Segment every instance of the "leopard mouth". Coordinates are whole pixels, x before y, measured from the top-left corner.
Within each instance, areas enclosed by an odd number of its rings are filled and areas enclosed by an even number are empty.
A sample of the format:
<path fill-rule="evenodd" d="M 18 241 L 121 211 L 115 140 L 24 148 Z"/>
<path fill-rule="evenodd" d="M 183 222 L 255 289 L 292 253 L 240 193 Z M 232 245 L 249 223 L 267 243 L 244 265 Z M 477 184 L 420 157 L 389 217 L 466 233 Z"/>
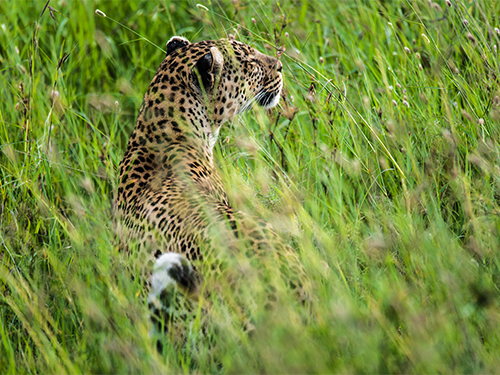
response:
<path fill-rule="evenodd" d="M 272 108 L 277 105 L 280 99 L 280 91 L 276 92 L 265 92 L 257 98 L 257 103 L 261 106 L 266 109 Z"/>
<path fill-rule="evenodd" d="M 278 79 L 273 79 L 274 82 L 270 82 L 264 85 L 255 98 L 256 102 L 261 106 L 266 109 L 272 108 L 278 104 L 280 99 L 281 93 L 283 86 L 283 82 L 281 79 L 281 69 L 278 73 Z"/>
<path fill-rule="evenodd" d="M 256 102 L 262 107 L 266 109 L 272 108 L 278 104 L 280 99 L 282 87 L 282 83 L 281 82 L 277 90 L 275 89 L 271 91 L 266 90 L 261 88 L 257 93 L 257 94 L 252 97 L 248 100 L 238 109 L 237 114 L 245 112 L 251 109 Z"/>

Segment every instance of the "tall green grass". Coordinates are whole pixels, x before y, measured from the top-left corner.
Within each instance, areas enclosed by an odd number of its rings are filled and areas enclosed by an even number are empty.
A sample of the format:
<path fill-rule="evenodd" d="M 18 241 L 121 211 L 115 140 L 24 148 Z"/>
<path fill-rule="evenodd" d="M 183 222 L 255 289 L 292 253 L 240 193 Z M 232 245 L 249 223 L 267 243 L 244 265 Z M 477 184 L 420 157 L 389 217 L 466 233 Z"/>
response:
<path fill-rule="evenodd" d="M 2 373 L 270 373 L 495 373 L 500 367 L 500 290 L 500 105 L 498 49 L 500 44 L 499 1 L 410 2 L 406 1 L 216 1 L 204 3 L 208 11 L 190 1 L 61 1 L 42 2 L 0 2 L 0 367 Z M 215 152 L 233 206 L 269 220 L 296 250 L 311 283 L 311 301 L 303 306 L 278 288 L 274 308 L 269 309 L 259 290 L 266 287 L 251 273 L 243 288 L 223 290 L 226 296 L 247 301 L 254 330 L 247 334 L 239 324 L 237 308 L 215 297 L 210 301 L 218 325 L 209 332 L 210 339 L 194 330 L 184 346 L 165 340 L 165 352 L 159 353 L 149 330 L 143 278 L 150 270 L 137 259 L 119 252 L 112 228 L 111 206 L 117 180 L 117 169 L 145 91 L 165 53 L 160 49 L 172 35 L 182 35 L 193 41 L 226 37 L 230 34 L 270 55 L 282 54 L 287 100 L 271 113 L 256 108 L 223 129 Z M 96 8 L 109 17 L 97 16 Z"/>

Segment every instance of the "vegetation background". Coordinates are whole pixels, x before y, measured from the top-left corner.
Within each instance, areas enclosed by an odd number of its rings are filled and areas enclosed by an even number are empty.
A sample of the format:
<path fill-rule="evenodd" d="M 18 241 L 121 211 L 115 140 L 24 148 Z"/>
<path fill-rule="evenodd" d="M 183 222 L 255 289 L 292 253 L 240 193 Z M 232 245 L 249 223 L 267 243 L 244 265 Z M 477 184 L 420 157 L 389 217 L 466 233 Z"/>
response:
<path fill-rule="evenodd" d="M 0 373 L 317 373 L 496 373 L 500 367 L 500 127 L 499 68 L 500 2 L 495 0 L 279 1 L 258 0 L 208 1 L 199 6 L 193 1 L 33 1 L 0 1 L 0 361 Z M 149 332 L 144 285 L 115 243 L 110 210 L 117 181 L 117 169 L 144 93 L 163 58 L 165 42 L 173 35 L 183 35 L 192 41 L 233 37 L 271 55 L 281 55 L 286 83 L 286 99 L 271 114 L 256 108 L 223 129 L 215 153 L 233 205 L 270 220 L 293 244 L 307 272 L 313 292 L 311 304 L 285 303 L 270 311 L 257 299 L 252 314 L 255 330 L 249 335 L 233 322 L 236 313 L 227 307 L 211 344 L 199 344 L 195 331 L 184 346 L 165 341 L 166 349 L 159 354 Z"/>

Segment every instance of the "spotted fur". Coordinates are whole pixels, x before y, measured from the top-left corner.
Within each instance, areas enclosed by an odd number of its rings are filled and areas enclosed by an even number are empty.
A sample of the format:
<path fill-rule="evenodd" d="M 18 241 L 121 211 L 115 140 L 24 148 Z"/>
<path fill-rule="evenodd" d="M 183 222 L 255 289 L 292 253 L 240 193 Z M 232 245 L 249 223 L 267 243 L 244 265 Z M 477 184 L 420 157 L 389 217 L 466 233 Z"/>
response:
<path fill-rule="evenodd" d="M 120 167 L 120 182 L 116 199 L 117 214 L 126 243 L 131 240 L 147 245 L 157 256 L 166 252 L 183 253 L 189 260 L 201 257 L 200 246 L 210 243 L 209 229 L 213 214 L 233 220 L 234 216 L 213 159 L 213 150 L 221 125 L 249 107 L 255 100 L 261 105 L 270 107 L 278 102 L 282 88 L 281 63 L 277 59 L 265 55 L 245 44 L 232 40 L 207 41 L 191 44 L 184 38 L 174 37 L 167 45 L 168 54 L 160 66 L 145 95 L 136 124 Z"/>

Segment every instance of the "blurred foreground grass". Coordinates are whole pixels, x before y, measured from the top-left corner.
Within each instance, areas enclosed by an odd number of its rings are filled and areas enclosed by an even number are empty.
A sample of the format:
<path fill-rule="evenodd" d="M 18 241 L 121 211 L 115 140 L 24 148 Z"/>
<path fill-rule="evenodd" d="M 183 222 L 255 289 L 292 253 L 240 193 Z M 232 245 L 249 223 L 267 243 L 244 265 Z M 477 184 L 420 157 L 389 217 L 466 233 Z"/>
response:
<path fill-rule="evenodd" d="M 500 104 L 498 48 L 500 3 L 487 1 L 416 2 L 408 1 L 226 1 L 206 3 L 207 11 L 190 1 L 59 1 L 52 1 L 43 13 L 45 1 L 0 2 L 0 334 L 0 368 L 2 373 L 148 373 L 152 372 L 283 373 L 496 373 L 500 367 L 499 293 L 500 283 Z M 226 37 L 230 34 L 270 55 L 283 52 L 287 101 L 269 115 L 257 108 L 224 128 L 215 152 L 233 205 L 266 218 L 289 237 L 307 271 L 314 292 L 311 305 L 301 306 L 283 296 L 271 311 L 260 300 L 253 300 L 253 332 L 246 335 L 236 323 L 236 312 L 222 302 L 212 301 L 219 323 L 211 345 L 198 344 L 196 331 L 185 346 L 168 345 L 160 355 L 148 333 L 144 286 L 138 274 L 144 266 L 118 251 L 112 230 L 111 207 L 118 166 L 145 90 L 165 55 L 160 49 L 172 35 L 182 35 L 193 41 Z M 124 25 L 95 15 L 96 8 Z"/>

